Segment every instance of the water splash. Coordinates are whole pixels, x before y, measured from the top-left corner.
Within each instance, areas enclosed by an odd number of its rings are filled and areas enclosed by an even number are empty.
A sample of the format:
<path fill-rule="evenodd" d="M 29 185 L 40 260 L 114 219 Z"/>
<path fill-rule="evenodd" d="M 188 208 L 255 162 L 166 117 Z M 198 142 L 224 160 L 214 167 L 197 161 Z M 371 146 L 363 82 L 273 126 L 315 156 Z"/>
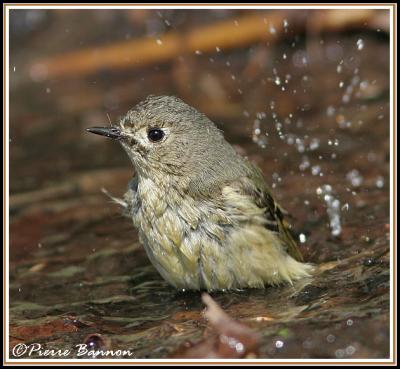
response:
<path fill-rule="evenodd" d="M 333 190 L 331 185 L 327 184 L 317 188 L 316 192 L 319 197 L 323 199 L 326 204 L 327 208 L 327 212 L 330 222 L 331 235 L 336 237 L 340 235 L 342 230 L 340 216 L 340 202 L 333 194 Z"/>
<path fill-rule="evenodd" d="M 252 138 L 253 142 L 254 142 L 262 148 L 266 148 L 267 144 L 267 139 L 266 135 L 263 135 L 261 129 L 261 119 L 258 118 L 254 120 L 253 125 L 253 133 Z"/>

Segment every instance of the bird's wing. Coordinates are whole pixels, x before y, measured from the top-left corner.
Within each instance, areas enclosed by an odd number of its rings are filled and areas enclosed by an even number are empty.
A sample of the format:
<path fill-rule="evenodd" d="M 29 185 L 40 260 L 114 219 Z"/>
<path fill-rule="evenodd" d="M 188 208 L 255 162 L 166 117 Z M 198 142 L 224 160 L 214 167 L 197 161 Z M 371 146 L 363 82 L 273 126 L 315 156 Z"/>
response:
<path fill-rule="evenodd" d="M 260 172 L 256 171 L 254 175 L 238 178 L 234 185 L 237 189 L 237 190 L 250 197 L 259 208 L 264 209 L 264 215 L 266 219 L 266 227 L 277 235 L 280 239 L 285 247 L 288 254 L 298 261 L 303 261 L 303 257 L 295 241 L 289 231 L 290 225 L 284 218 L 284 213 L 286 213 L 274 199 Z"/>

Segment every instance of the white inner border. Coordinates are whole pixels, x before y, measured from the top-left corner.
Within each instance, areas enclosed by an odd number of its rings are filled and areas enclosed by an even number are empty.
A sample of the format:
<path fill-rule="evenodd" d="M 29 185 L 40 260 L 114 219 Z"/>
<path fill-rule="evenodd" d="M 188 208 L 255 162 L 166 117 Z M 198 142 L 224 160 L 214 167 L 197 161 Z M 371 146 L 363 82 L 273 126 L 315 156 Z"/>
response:
<path fill-rule="evenodd" d="M 281 4 L 273 6 L 256 4 L 252 6 L 246 5 L 209 5 L 211 4 L 185 6 L 181 5 L 104 5 L 100 6 L 82 5 L 34 5 L 14 6 L 5 4 L 6 19 L 5 24 L 6 50 L 5 77 L 6 89 L 5 104 L 2 108 L 6 110 L 5 123 L 6 165 L 6 171 L 5 206 L 7 210 L 5 236 L 6 243 L 5 247 L 6 261 L 6 301 L 3 301 L 3 307 L 6 311 L 6 328 L 5 326 L 7 352 L 5 354 L 6 362 L 13 363 L 33 363 L 38 364 L 50 361 L 56 361 L 60 363 L 87 363 L 87 359 L 60 359 L 56 358 L 38 359 L 19 359 L 9 358 L 9 269 L 9 172 L 9 70 L 9 11 L 13 9 L 144 9 L 253 9 L 275 9 L 381 9 L 390 11 L 390 108 L 390 228 L 390 264 L 391 268 L 390 291 L 391 297 L 397 297 L 393 289 L 394 275 L 393 245 L 394 229 L 393 218 L 395 209 L 397 215 L 397 204 L 393 207 L 393 197 L 394 193 L 393 182 L 393 176 L 396 175 L 397 184 L 397 166 L 394 174 L 393 169 L 393 133 L 394 106 L 397 113 L 397 101 L 393 107 L 393 79 L 394 73 L 393 56 L 395 55 L 397 61 L 397 48 L 393 51 L 393 31 L 398 31 L 393 29 L 393 7 L 385 5 L 348 6 L 338 5 L 287 5 Z M 116 364 L 131 361 L 132 363 L 149 362 L 167 363 L 180 361 L 197 363 L 218 362 L 222 363 L 239 362 L 244 364 L 253 362 L 257 363 L 268 362 L 272 363 L 287 362 L 312 362 L 316 364 L 329 362 L 334 363 L 352 362 L 357 363 L 389 363 L 393 361 L 393 298 L 390 299 L 390 359 L 384 359 L 257 359 L 137 359 L 91 359 L 90 363 L 111 363 Z M 397 80 L 396 83 L 396 97 L 397 95 Z M 397 150 L 397 137 L 395 137 L 396 143 Z"/>

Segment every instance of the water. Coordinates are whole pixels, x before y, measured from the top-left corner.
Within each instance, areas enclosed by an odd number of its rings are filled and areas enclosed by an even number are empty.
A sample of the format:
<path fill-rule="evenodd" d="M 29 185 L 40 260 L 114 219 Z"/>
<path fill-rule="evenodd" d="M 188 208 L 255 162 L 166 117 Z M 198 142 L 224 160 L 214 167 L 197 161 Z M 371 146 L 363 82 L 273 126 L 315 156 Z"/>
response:
<path fill-rule="evenodd" d="M 342 230 L 340 214 L 340 200 L 334 196 L 332 186 L 327 184 L 320 187 L 318 187 L 316 191 L 317 195 L 323 199 L 326 204 L 327 209 L 327 213 L 329 217 L 330 227 L 332 236 L 339 236 Z"/>
<path fill-rule="evenodd" d="M 100 190 L 103 186 L 112 194 L 121 195 L 132 173 L 129 161 L 117 144 L 85 134 L 85 127 L 108 123 L 107 112 L 113 122 L 147 94 L 177 94 L 216 121 L 236 148 L 261 168 L 278 201 L 292 216 L 293 231 L 306 260 L 319 266 L 321 272 L 314 278 L 292 286 L 268 287 L 264 290 L 229 291 L 211 294 L 228 314 L 261 334 L 260 358 L 382 358 L 388 356 L 389 332 L 389 165 L 388 46 L 385 40 L 366 35 L 337 34 L 318 42 L 322 57 L 317 63 L 301 37 L 290 38 L 281 44 L 270 43 L 268 55 L 262 49 L 226 51 L 217 45 L 214 53 L 193 52 L 189 60 L 177 58 L 173 66 L 162 64 L 147 69 L 96 73 L 88 79 L 46 80 L 47 71 L 39 67 L 33 68 L 23 81 L 12 85 L 11 159 L 10 280 L 10 344 L 39 342 L 47 347 L 65 349 L 79 343 L 89 342 L 115 349 L 131 349 L 137 358 L 166 358 L 189 342 L 194 344 L 202 339 L 207 323 L 203 316 L 204 305 L 198 292 L 177 291 L 167 285 L 150 264 L 131 224 Z M 36 53 L 62 47 L 55 37 L 53 42 L 32 44 L 21 54 L 14 52 L 17 75 L 27 60 L 35 60 Z M 158 32 L 166 17 L 171 27 L 179 27 L 178 18 L 162 16 L 143 26 Z M 282 30 L 268 22 L 264 30 L 278 36 L 280 31 L 292 37 L 291 20 L 284 19 Z M 53 24 L 54 29 L 74 29 L 66 24 Z M 164 47 L 160 39 L 154 38 L 157 47 Z M 117 18 L 114 29 L 122 22 Z"/>

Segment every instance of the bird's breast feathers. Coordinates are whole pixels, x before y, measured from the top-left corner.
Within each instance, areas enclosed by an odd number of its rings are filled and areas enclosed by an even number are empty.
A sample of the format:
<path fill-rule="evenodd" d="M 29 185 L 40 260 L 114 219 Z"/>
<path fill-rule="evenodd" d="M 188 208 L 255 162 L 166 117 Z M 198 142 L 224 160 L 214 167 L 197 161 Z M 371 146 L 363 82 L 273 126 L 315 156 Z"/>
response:
<path fill-rule="evenodd" d="M 179 192 L 170 183 L 157 184 L 149 179 L 139 181 L 136 191 L 136 203 L 140 205 L 132 216 L 134 224 L 137 228 L 149 257 L 160 273 L 168 282 L 178 288 L 187 288 L 194 289 L 207 288 L 207 290 L 248 287 L 261 287 L 267 284 L 277 284 L 283 281 L 290 281 L 305 276 L 309 273 L 308 265 L 300 263 L 287 254 L 287 248 L 279 234 L 268 229 L 270 221 L 266 215 L 268 209 L 259 205 L 255 197 L 236 182 L 219 187 L 216 198 L 197 199 Z"/>

